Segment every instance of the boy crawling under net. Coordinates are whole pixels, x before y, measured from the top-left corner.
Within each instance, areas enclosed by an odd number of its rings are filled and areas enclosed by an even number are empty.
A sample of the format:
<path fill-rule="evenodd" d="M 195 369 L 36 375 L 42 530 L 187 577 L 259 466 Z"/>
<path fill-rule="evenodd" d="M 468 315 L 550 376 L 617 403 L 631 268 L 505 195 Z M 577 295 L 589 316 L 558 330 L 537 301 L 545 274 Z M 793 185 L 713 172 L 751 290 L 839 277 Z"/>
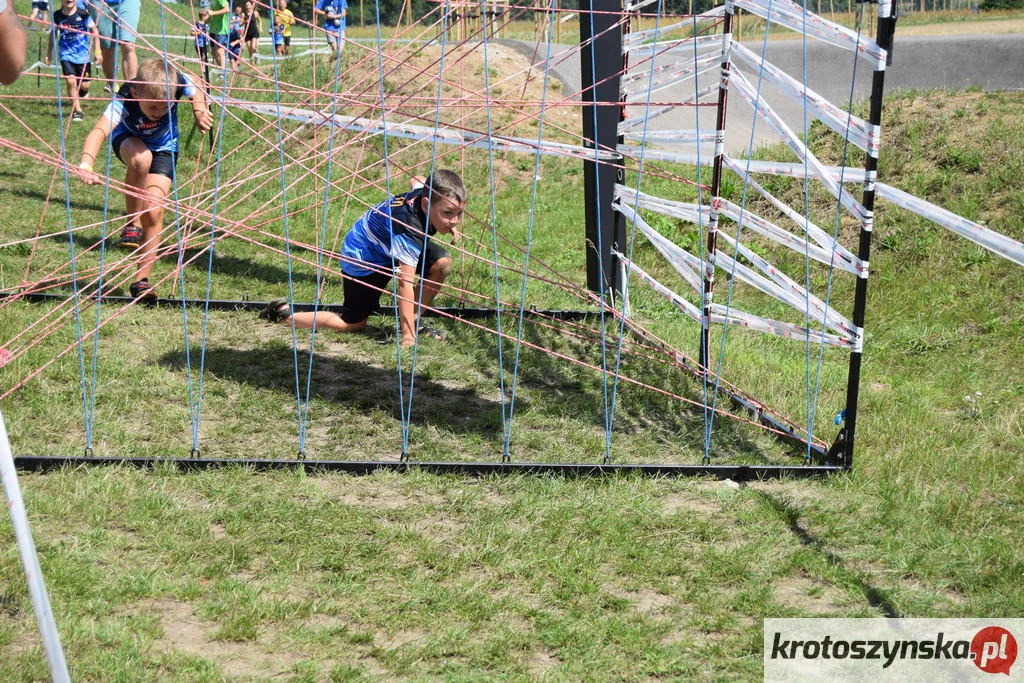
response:
<path fill-rule="evenodd" d="M 398 304 L 401 345 L 415 345 L 417 332 L 439 338 L 443 336 L 440 332 L 418 324 L 417 300 L 424 306 L 430 305 L 450 271 L 452 260 L 447 251 L 428 237 L 436 233 L 451 234 L 453 245 L 459 238 L 457 227 L 467 202 L 467 193 L 460 175 L 448 170 L 438 170 L 427 179 L 415 178 L 412 191 L 394 197 L 368 210 L 351 228 L 343 242 L 341 262 L 344 298 L 342 315 L 323 311 L 294 313 L 287 299 L 271 301 L 261 317 L 270 321 L 308 329 L 327 329 L 343 332 L 361 331 L 365 328 L 367 319 L 375 310 L 396 266 L 398 271 Z M 422 292 L 419 299 L 413 283 L 420 272 Z"/>
<path fill-rule="evenodd" d="M 86 138 L 80 162 L 83 182 L 90 185 L 99 183 L 104 179 L 92 169 L 102 145 L 109 135 L 112 152 L 125 164 L 125 203 L 129 222 L 123 230 L 117 246 L 138 250 L 136 276 L 129 289 L 133 298 L 151 300 L 158 296 L 147 280 L 155 263 L 163 225 L 164 201 L 172 186 L 178 150 L 177 104 L 180 98 L 190 99 L 197 128 L 204 133 L 211 129 L 213 121 L 203 90 L 162 58 L 153 58 L 139 64 L 136 79 L 122 86 Z"/>

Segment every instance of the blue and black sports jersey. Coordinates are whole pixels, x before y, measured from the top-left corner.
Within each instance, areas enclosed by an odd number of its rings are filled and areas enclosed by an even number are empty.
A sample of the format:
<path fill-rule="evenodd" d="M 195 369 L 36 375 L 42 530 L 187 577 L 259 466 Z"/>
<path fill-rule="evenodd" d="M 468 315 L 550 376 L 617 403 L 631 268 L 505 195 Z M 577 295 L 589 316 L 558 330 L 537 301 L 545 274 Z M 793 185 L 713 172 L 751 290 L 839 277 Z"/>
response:
<path fill-rule="evenodd" d="M 86 10 L 78 8 L 72 15 L 66 15 L 61 9 L 53 13 L 53 38 L 56 42 L 60 61 L 78 64 L 85 64 L 91 62 L 89 51 L 89 32 L 95 24 L 93 20 Z"/>
<path fill-rule="evenodd" d="M 389 269 L 398 263 L 415 266 L 425 245 L 423 234 L 427 219 L 419 201 L 425 191 L 421 188 L 401 195 L 397 195 L 369 210 L 359 219 L 345 237 L 342 248 L 342 272 L 354 276 L 364 276 L 376 271 L 362 266 L 360 262 Z M 436 232 L 431 226 L 426 233 L 431 234 Z"/>
<path fill-rule="evenodd" d="M 202 22 L 196 22 L 195 27 L 198 33 L 195 37 L 195 43 L 198 48 L 204 48 L 208 46 L 209 34 L 209 24 Z"/>
<path fill-rule="evenodd" d="M 131 92 L 132 83 L 124 83 L 103 115 L 110 120 L 113 126 L 111 141 L 120 135 L 125 134 L 141 139 L 148 149 L 155 152 L 165 151 L 178 152 L 178 131 L 177 110 L 178 100 L 183 97 L 192 98 L 196 93 L 195 87 L 187 77 L 179 72 L 177 84 L 173 91 L 169 112 L 154 122 L 142 112 L 140 105 Z"/>

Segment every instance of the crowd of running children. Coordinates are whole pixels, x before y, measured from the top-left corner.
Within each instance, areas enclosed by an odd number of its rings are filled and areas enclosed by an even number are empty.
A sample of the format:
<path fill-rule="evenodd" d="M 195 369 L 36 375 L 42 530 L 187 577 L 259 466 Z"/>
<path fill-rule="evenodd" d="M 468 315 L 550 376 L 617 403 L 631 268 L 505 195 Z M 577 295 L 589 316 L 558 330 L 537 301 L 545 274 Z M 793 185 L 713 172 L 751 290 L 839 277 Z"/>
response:
<path fill-rule="evenodd" d="M 260 316 L 268 320 L 303 328 L 321 328 L 342 332 L 361 331 L 396 274 L 401 343 L 410 346 L 421 333 L 440 338 L 444 335 L 419 323 L 419 307 L 430 305 L 449 273 L 453 261 L 445 249 L 429 238 L 435 234 L 450 235 L 453 243 L 459 238 L 458 226 L 468 198 L 462 179 L 453 171 L 439 170 L 427 178 L 413 177 L 410 191 L 394 196 L 366 211 L 345 236 L 340 257 L 344 296 L 342 314 L 293 312 L 287 299 L 273 300 Z M 129 288 L 132 298 L 143 301 L 159 298 L 150 280 L 161 240 L 166 199 L 173 185 L 178 154 L 178 102 L 189 99 L 197 128 L 205 134 L 214 123 L 203 83 L 180 71 L 165 57 L 155 57 L 133 65 L 130 75 L 122 59 L 125 78 L 86 137 L 78 167 L 81 180 L 90 186 L 108 181 L 96 168 L 109 138 L 109 149 L 125 167 L 124 186 L 126 223 L 121 230 L 117 246 L 135 251 L 135 273 Z M 102 63 L 111 83 L 113 43 L 104 42 L 103 33 L 81 0 L 61 0 L 61 8 L 51 15 L 50 60 L 56 50 L 72 107 L 71 121 L 83 120 L 81 100 L 88 95 L 92 60 Z M 235 19 L 228 17 L 227 0 L 211 0 L 209 9 L 203 7 L 193 33 L 200 56 L 222 64 L 225 46 L 230 51 L 231 43 L 223 39 L 223 21 L 238 22 L 235 32 L 254 54 L 262 24 L 251 0 Z M 332 50 L 337 55 L 341 53 L 346 8 L 345 0 L 318 0 L 314 13 L 324 18 Z M 284 0 L 279 0 L 272 31 L 276 48 L 286 55 L 290 44 L 288 30 L 295 21 Z M 0 75 L 5 74 L 10 56 L 0 51 Z M 9 10 L 3 6 L 0 10 L 0 34 L 6 30 L 2 15 Z M 20 71 L 24 51 L 22 28 L 21 62 L 14 67 Z"/>

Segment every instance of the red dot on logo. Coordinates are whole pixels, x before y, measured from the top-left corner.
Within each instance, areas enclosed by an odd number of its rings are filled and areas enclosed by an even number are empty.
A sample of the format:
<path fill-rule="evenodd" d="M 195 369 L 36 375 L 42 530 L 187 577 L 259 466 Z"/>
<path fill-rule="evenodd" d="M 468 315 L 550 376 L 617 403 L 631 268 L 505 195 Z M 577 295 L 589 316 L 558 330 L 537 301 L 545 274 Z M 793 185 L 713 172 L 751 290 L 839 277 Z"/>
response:
<path fill-rule="evenodd" d="M 1017 656 L 1017 644 L 1015 638 L 1007 629 L 997 626 L 990 626 L 979 630 L 972 640 L 970 647 L 971 657 L 978 668 L 988 673 L 1001 673 L 1010 676 L 1010 669 Z"/>

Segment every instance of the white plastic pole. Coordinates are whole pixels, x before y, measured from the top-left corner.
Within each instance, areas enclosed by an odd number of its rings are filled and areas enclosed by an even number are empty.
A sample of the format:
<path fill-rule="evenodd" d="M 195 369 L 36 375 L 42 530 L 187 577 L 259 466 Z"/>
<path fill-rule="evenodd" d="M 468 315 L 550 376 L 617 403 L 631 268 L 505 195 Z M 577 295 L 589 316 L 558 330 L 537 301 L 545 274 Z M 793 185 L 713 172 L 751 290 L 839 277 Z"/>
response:
<path fill-rule="evenodd" d="M 69 683 L 70 679 L 56 624 L 53 615 L 20 490 L 13 458 L 2 414 L 0 412 L 0 475 L 8 503 L 9 512 L 23 564 L 34 609 L 37 617 L 52 680 L 59 683 Z"/>

